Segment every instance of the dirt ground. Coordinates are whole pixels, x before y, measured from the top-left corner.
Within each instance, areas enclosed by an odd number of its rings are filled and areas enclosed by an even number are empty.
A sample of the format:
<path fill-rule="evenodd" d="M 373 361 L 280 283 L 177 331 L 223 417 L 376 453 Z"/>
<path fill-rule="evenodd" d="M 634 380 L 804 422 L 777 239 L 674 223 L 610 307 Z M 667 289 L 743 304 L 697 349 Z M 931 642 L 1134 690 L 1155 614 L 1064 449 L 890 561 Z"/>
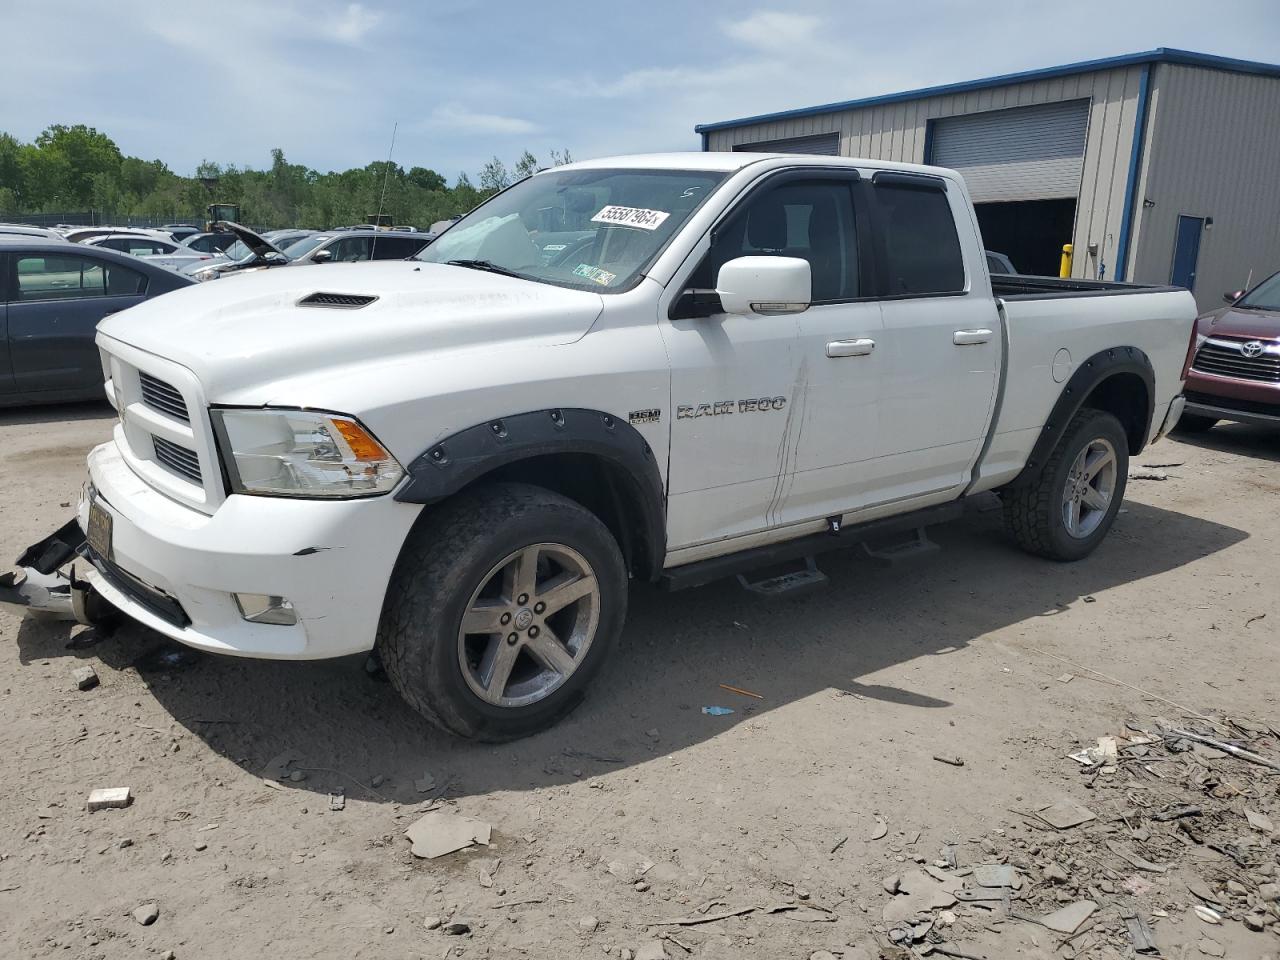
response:
<path fill-rule="evenodd" d="M 0 956 L 16 958 L 367 958 L 667 956 L 769 958 L 913 956 L 891 945 L 883 881 L 921 866 L 944 878 L 1002 859 L 1019 867 L 1031 915 L 1087 897 L 1101 908 L 1078 939 L 965 902 L 933 924 L 945 940 L 934 956 L 1127 957 L 1123 914 L 1148 918 L 1163 957 L 1280 955 L 1280 927 L 1260 888 L 1275 877 L 1280 839 L 1245 823 L 1246 806 L 1280 823 L 1279 776 L 1212 751 L 1159 755 L 1131 739 L 1118 773 L 1083 767 L 1065 755 L 1158 717 L 1186 727 L 1199 714 L 1254 723 L 1251 750 L 1279 758 L 1280 435 L 1225 425 L 1198 439 L 1160 442 L 1133 464 L 1166 464 L 1167 481 L 1131 480 L 1127 507 L 1099 552 L 1075 566 L 1038 561 L 1012 549 L 990 507 L 933 533 L 943 550 L 890 568 L 851 551 L 821 560 L 831 587 L 795 599 L 762 600 L 728 582 L 671 596 L 638 585 L 620 652 L 577 713 L 549 733 L 506 746 L 475 746 L 428 729 L 359 658 L 290 665 L 195 655 L 136 625 L 102 638 L 77 626 L 0 616 Z M 110 408 L 91 405 L 0 412 L 0 551 L 9 559 L 68 519 L 81 486 L 86 448 L 110 436 Z M 433 799 L 493 825 L 492 844 L 430 861 L 413 857 L 403 833 Z M 1200 804 L 1226 840 L 1213 844 L 1134 817 L 1176 798 Z M 1096 822 L 1055 833 L 1030 812 L 1070 799 L 1098 814 Z M 90 789 L 128 785 L 135 799 L 127 809 L 86 812 Z M 1200 876 L 1221 903 L 1222 924 L 1198 919 L 1187 884 Z M 1142 872 L 1106 852 L 1120 847 L 1168 853 L 1169 869 Z M 271 780 L 270 762 L 284 755 L 300 780 Z M 71 674 L 88 664 L 102 683 L 81 693 Z M 469 935 L 426 928 L 429 918 L 468 922 Z M 142 926 L 132 911 L 154 902 L 159 919 Z M 329 793 L 345 791 L 345 810 L 329 810 Z M 720 683 L 760 693 L 760 700 L 723 690 Z M 704 715 L 706 705 L 732 707 L 731 716 Z M 1262 931 L 1240 922 L 1251 911 Z"/>

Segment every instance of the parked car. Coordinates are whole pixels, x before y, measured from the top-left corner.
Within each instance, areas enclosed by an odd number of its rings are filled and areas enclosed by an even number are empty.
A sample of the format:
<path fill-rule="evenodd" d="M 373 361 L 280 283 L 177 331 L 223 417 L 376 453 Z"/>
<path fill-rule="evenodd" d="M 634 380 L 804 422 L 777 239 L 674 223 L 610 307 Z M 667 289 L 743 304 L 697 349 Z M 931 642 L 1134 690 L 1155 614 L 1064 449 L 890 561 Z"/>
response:
<path fill-rule="evenodd" d="M 393 687 L 429 720 L 461 736 L 501 740 L 542 730 L 573 708 L 614 650 L 625 618 L 630 577 L 677 589 L 802 558 L 804 571 L 751 583 L 762 594 L 820 583 L 814 553 L 955 518 L 974 494 L 999 490 L 1011 535 L 1027 551 L 1061 561 L 1084 559 L 1103 541 L 1123 502 L 1129 458 L 1163 435 L 1181 409 L 1182 368 L 1197 311 L 1185 289 L 989 274 L 967 189 L 958 172 L 868 159 L 700 152 L 584 162 L 538 173 L 489 199 L 413 259 L 304 270 L 276 269 L 196 289 L 104 322 L 98 340 L 119 391 L 124 428 L 88 454 L 89 489 L 73 521 L 28 552 L 47 568 L 80 550 L 81 608 L 95 596 L 167 636 L 205 651 L 277 659 L 315 659 L 378 649 Z M 545 264 L 534 235 L 550 207 L 592 238 Z"/>
<path fill-rule="evenodd" d="M 201 228 L 197 226 L 188 224 L 165 224 L 162 229 L 166 231 L 179 243 L 202 232 Z"/>
<path fill-rule="evenodd" d="M 239 237 L 245 253 L 237 259 L 227 262 L 189 267 L 186 272 L 199 281 L 209 280 L 230 274 L 279 266 L 296 266 L 332 262 L 357 262 L 365 260 L 404 259 L 417 253 L 432 240 L 432 235 L 422 233 L 406 234 L 374 229 L 333 231 L 312 233 L 282 250 L 262 236 L 237 224 L 227 225 Z"/>
<path fill-rule="evenodd" d="M 1178 428 L 1187 433 L 1206 431 L 1222 420 L 1280 427 L 1280 273 L 1275 273 L 1249 291 L 1234 291 L 1223 295 L 1229 305 L 1198 318 L 1193 354 L 1186 375 L 1186 408 Z"/>
<path fill-rule="evenodd" d="M 282 250 L 296 242 L 315 233 L 314 230 L 294 228 L 284 228 L 265 232 L 261 236 L 274 246 Z"/>
<path fill-rule="evenodd" d="M 63 240 L 0 236 L 0 406 L 102 398 L 104 379 L 101 358 L 94 339 L 99 320 L 175 289 L 191 285 L 193 281 L 167 269 L 101 246 L 72 245 Z"/>
<path fill-rule="evenodd" d="M 236 235 L 228 231 L 198 233 L 182 241 L 183 245 L 199 252 L 216 254 L 224 251 L 236 241 Z"/>
<path fill-rule="evenodd" d="M 63 234 L 65 238 L 73 242 L 82 243 L 93 238 L 111 235 L 129 235 L 147 237 L 168 242 L 173 238 L 165 231 L 145 228 L 124 227 L 96 226 L 94 227 L 72 227 Z"/>
<path fill-rule="evenodd" d="M 152 263 L 172 269 L 178 270 L 191 265 L 210 261 L 214 255 L 199 252 L 179 244 L 146 236 L 129 234 L 108 234 L 83 241 L 84 245 L 103 247 L 145 259 Z"/>
<path fill-rule="evenodd" d="M 64 240 L 63 236 L 57 230 L 22 224 L 0 223 L 0 236 L 18 236 L 31 237 L 52 240 Z"/>

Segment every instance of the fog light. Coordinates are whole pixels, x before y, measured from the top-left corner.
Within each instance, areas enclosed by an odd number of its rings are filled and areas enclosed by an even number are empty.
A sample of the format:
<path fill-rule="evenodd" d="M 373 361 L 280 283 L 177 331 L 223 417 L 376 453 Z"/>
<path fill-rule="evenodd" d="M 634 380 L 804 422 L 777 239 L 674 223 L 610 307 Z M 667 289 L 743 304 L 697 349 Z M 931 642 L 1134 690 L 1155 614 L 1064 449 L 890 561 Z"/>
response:
<path fill-rule="evenodd" d="M 234 598 L 244 620 L 256 623 L 282 625 L 293 625 L 297 623 L 297 615 L 290 601 L 280 596 L 245 593 L 235 593 Z"/>

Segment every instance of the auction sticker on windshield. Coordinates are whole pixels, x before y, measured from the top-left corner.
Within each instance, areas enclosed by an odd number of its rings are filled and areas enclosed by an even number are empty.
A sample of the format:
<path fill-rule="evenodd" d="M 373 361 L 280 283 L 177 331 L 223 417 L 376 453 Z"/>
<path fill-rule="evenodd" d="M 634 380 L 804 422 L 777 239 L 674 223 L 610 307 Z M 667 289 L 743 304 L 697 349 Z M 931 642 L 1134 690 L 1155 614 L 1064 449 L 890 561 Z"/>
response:
<path fill-rule="evenodd" d="M 574 275 L 592 280 L 597 283 L 606 286 L 613 282 L 616 278 L 616 274 L 588 264 L 579 264 L 573 271 Z"/>
<path fill-rule="evenodd" d="M 613 226 L 622 226 L 654 231 L 670 216 L 669 212 L 649 209 L 612 205 L 607 205 L 591 218 L 592 222 L 597 222 Z"/>

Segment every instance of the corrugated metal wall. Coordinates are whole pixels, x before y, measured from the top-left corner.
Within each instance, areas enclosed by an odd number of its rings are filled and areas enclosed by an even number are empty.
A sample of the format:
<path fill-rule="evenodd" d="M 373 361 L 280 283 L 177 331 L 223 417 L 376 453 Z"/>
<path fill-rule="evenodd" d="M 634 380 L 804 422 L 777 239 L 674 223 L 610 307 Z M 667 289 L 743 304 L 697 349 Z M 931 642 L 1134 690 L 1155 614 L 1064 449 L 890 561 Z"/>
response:
<path fill-rule="evenodd" d="M 1075 275 L 1093 277 L 1104 263 L 1108 279 L 1113 276 L 1137 107 L 1141 66 L 1126 67 L 818 115 L 792 118 L 712 131 L 707 133 L 707 149 L 725 151 L 750 142 L 840 132 L 842 156 L 923 163 L 928 120 L 992 110 L 1085 98 L 1090 100 L 1088 133 L 1074 235 Z M 1099 257 L 1091 259 L 1086 252 L 1090 241 L 1098 244 Z"/>
<path fill-rule="evenodd" d="M 1137 197 L 1131 278 L 1141 282 L 1169 283 L 1178 215 L 1213 218 L 1214 224 L 1201 235 L 1195 294 L 1202 311 L 1221 305 L 1221 293 L 1244 286 L 1252 269 L 1254 283 L 1280 267 L 1280 79 L 1171 64 L 1153 66 L 1148 139 Z"/>

